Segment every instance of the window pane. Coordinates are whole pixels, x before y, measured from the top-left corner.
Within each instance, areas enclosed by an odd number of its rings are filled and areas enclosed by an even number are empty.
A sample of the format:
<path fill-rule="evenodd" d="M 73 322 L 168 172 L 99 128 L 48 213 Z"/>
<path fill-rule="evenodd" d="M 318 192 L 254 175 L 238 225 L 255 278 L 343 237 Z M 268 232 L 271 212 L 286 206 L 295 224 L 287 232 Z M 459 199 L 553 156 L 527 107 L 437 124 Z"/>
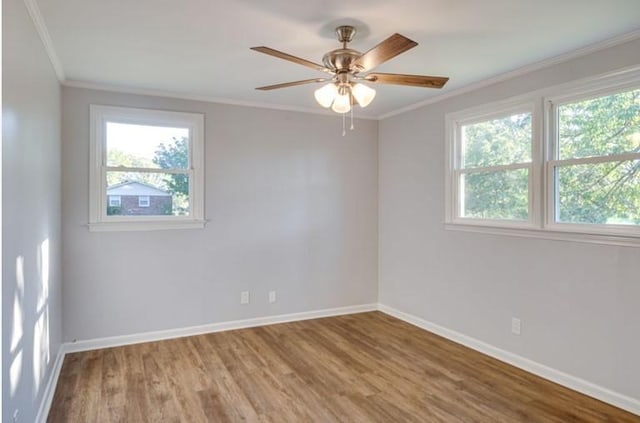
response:
<path fill-rule="evenodd" d="M 462 126 L 462 168 L 468 168 L 531 162 L 531 144 L 532 134 L 531 113 L 522 113 L 475 124 Z"/>
<path fill-rule="evenodd" d="M 640 225 L 640 160 L 634 161 L 625 161 L 565 166 L 556 168 L 556 175 L 558 187 L 556 209 L 559 222 L 601 224 L 621 224 Z"/>
<path fill-rule="evenodd" d="M 189 130 L 185 128 L 180 128 L 126 124 L 111 122 L 107 122 L 106 129 L 107 166 L 119 166 L 149 168 L 166 168 L 188 169 L 188 144 Z"/>
<path fill-rule="evenodd" d="M 106 191 L 107 197 L 107 215 L 142 216 L 152 215 L 157 216 L 189 216 L 189 178 L 188 174 L 149 173 L 109 171 L 107 175 L 107 187 Z M 111 199 L 117 197 L 121 198 L 119 206 L 115 207 Z"/>
<path fill-rule="evenodd" d="M 560 159 L 578 158 L 616 154 L 640 151 L 640 89 L 634 90 L 558 106 L 559 154 Z"/>
<path fill-rule="evenodd" d="M 482 172 L 465 174 L 461 175 L 460 185 L 461 201 L 461 217 L 488 219 L 513 220 L 528 220 L 529 216 L 528 183 L 529 168 L 521 169 L 491 172 Z"/>

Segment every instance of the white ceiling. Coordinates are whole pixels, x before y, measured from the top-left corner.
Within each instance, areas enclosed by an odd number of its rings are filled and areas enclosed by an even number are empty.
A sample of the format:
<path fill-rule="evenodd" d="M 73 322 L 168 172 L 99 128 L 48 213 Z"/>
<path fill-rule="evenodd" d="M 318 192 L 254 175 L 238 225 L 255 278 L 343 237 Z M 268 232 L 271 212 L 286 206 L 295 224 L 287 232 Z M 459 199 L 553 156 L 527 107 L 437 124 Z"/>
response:
<path fill-rule="evenodd" d="M 396 31 L 416 41 L 420 45 L 375 69 L 383 72 L 438 75 L 452 78 L 443 90 L 375 85 L 379 95 L 368 108 L 356 110 L 356 115 L 378 117 L 447 92 L 532 63 L 640 29 L 640 0 L 341 0 L 37 0 L 39 7 L 67 81 L 82 81 L 131 88 L 167 91 L 177 95 L 206 97 L 303 109 L 320 110 L 313 98 L 314 85 L 301 86 L 266 92 L 253 90 L 258 86 L 324 76 L 313 70 L 249 50 L 253 46 L 267 46 L 319 63 L 324 53 L 340 46 L 332 30 L 339 23 L 354 23 L 359 31 L 351 47 L 364 52 Z"/>

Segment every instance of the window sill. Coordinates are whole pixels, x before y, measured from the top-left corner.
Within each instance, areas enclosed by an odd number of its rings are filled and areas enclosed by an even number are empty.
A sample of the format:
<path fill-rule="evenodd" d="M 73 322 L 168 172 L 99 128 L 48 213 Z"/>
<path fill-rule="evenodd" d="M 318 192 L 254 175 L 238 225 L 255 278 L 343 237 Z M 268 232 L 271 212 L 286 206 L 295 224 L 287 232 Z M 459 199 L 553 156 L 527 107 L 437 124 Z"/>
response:
<path fill-rule="evenodd" d="M 200 229 L 205 227 L 206 221 L 204 220 L 186 220 L 168 221 L 142 221 L 138 222 L 134 221 L 128 221 L 106 222 L 92 223 L 88 224 L 89 231 L 94 232 L 132 231 L 150 231 L 165 230 L 188 229 Z"/>
<path fill-rule="evenodd" d="M 445 223 L 445 229 L 448 230 L 468 232 L 475 232 L 496 235 L 502 235 L 520 237 L 543 239 L 562 241 L 610 245 L 630 247 L 640 247 L 640 237 L 608 234 L 601 234 L 578 232 L 563 231 L 558 229 L 521 228 L 486 226 L 475 224 Z"/>

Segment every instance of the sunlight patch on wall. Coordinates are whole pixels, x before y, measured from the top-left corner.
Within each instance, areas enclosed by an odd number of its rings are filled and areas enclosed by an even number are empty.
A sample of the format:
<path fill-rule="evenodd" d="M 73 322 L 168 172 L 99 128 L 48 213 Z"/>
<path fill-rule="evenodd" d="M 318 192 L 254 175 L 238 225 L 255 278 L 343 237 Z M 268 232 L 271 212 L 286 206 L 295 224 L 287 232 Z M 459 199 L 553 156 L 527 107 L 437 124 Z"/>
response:
<path fill-rule="evenodd" d="M 10 394 L 13 398 L 16 392 L 21 378 L 22 370 L 22 350 L 20 350 L 15 356 L 10 366 L 9 376 L 10 380 Z"/>
<path fill-rule="evenodd" d="M 41 244 L 38 253 L 38 266 L 40 277 L 40 288 L 38 292 L 37 311 L 38 318 L 35 324 L 33 344 L 34 348 L 33 359 L 33 375 L 34 383 L 33 394 L 35 398 L 39 391 L 40 385 L 45 376 L 45 373 L 50 360 L 49 316 L 48 304 L 49 300 L 49 280 L 50 258 L 49 239 L 47 238 Z"/>
<path fill-rule="evenodd" d="M 11 353 L 14 353 L 23 337 L 24 329 L 23 325 L 24 313 L 23 309 L 24 287 L 24 257 L 19 255 L 16 259 L 16 290 L 14 295 L 13 314 L 13 321 L 10 346 Z"/>
<path fill-rule="evenodd" d="M 34 388 L 33 392 L 35 397 L 39 391 L 41 381 L 44 379 L 46 370 L 50 359 L 49 321 L 48 308 L 45 308 L 41 314 L 35 325 L 34 332 L 34 338 L 33 343 L 34 347 L 33 362 L 33 368 Z"/>
<path fill-rule="evenodd" d="M 47 237 L 41 244 L 38 253 L 38 267 L 40 275 L 40 288 L 38 292 L 37 311 L 41 312 L 42 308 L 46 306 L 48 302 L 49 292 L 50 262 L 50 249 L 49 240 Z"/>

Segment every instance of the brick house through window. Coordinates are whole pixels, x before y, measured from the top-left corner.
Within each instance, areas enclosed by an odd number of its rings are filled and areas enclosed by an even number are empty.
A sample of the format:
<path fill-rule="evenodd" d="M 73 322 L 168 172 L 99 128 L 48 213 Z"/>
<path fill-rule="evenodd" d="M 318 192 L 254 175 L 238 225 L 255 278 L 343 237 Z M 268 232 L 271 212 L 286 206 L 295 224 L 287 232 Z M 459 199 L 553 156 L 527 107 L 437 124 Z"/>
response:
<path fill-rule="evenodd" d="M 135 181 L 128 181 L 113 185 L 107 188 L 107 215 L 172 215 L 172 194 L 166 191 L 149 184 Z"/>

